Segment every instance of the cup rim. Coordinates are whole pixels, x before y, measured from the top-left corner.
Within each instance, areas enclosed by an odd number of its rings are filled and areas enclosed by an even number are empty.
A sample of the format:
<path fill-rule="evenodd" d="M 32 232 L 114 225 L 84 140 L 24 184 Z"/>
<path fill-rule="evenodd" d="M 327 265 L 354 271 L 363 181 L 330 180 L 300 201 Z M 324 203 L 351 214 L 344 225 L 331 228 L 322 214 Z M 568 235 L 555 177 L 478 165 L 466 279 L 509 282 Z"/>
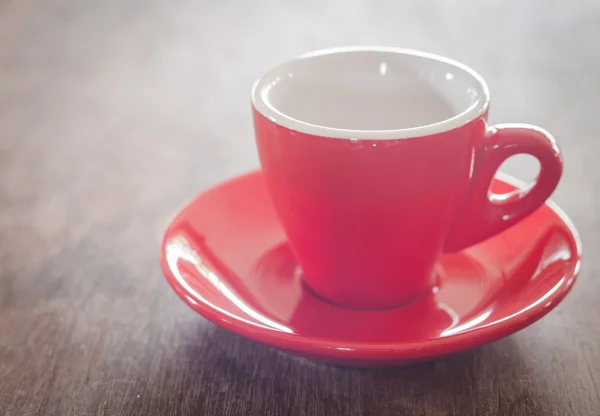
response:
<path fill-rule="evenodd" d="M 276 124 L 288 129 L 315 136 L 343 139 L 372 139 L 383 140 L 415 138 L 437 134 L 456 129 L 469 123 L 487 112 L 490 99 L 488 86 L 484 79 L 474 70 L 465 64 L 443 56 L 418 50 L 397 47 L 377 46 L 348 46 L 316 50 L 286 61 L 276 66 L 257 79 L 254 83 L 251 94 L 252 105 L 256 111 Z M 369 130 L 345 129 L 330 127 L 309 123 L 292 117 L 278 110 L 262 94 L 263 87 L 265 80 L 276 77 L 280 73 L 287 73 L 287 68 L 294 63 L 301 60 L 323 55 L 344 53 L 346 52 L 381 52 L 408 55 L 438 61 L 468 74 L 478 83 L 481 94 L 480 98 L 460 113 L 449 118 L 430 124 L 414 127 L 383 130 Z"/>

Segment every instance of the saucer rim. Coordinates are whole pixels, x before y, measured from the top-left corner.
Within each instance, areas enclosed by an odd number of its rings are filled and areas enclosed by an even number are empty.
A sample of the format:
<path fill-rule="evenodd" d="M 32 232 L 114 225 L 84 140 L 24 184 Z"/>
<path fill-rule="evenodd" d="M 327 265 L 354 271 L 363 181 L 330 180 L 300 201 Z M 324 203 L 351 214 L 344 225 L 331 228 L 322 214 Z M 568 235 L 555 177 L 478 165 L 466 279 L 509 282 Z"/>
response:
<path fill-rule="evenodd" d="M 570 273 L 564 273 L 568 280 L 546 298 L 547 293 L 538 297 L 523 308 L 521 312 L 510 315 L 507 319 L 501 321 L 497 320 L 469 330 L 441 338 L 432 338 L 415 341 L 346 341 L 281 332 L 273 329 L 264 328 L 228 318 L 210 306 L 195 301 L 180 285 L 168 266 L 165 256 L 166 245 L 178 216 L 183 212 L 201 196 L 226 184 L 261 174 L 260 169 L 223 181 L 197 194 L 174 215 L 164 233 L 160 247 L 160 266 L 167 281 L 178 296 L 197 313 L 217 325 L 234 333 L 264 344 L 298 353 L 331 358 L 356 360 L 365 359 L 371 362 L 390 360 L 414 361 L 433 356 L 442 356 L 468 349 L 497 340 L 519 331 L 539 320 L 560 304 L 572 288 L 580 273 L 582 260 L 582 243 L 575 225 L 563 209 L 551 199 L 544 203 L 563 223 L 570 233 L 575 245 L 575 265 Z M 527 186 L 524 182 L 503 172 L 497 172 L 494 178 L 515 187 L 520 188 Z"/>

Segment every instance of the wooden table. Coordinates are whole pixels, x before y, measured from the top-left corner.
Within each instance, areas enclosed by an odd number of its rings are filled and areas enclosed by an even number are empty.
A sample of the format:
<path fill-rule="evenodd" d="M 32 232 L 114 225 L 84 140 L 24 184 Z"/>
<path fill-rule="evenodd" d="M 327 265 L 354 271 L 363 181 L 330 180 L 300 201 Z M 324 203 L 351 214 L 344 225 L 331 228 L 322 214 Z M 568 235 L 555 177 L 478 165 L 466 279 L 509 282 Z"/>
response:
<path fill-rule="evenodd" d="M 600 4 L 594 0 L 578 2 L 423 1 L 410 3 L 363 1 L 246 2 L 130 0 L 0 0 L 0 415 L 457 415 L 464 416 L 513 415 L 600 415 L 600 176 L 598 123 L 600 111 Z M 579 282 L 563 303 L 543 320 L 505 340 L 435 362 L 388 370 L 359 370 L 333 367 L 299 360 L 217 328 L 187 308 L 168 287 L 159 270 L 157 258 L 160 233 L 175 210 L 196 193 L 224 179 L 258 167 L 251 129 L 249 90 L 254 79 L 275 63 L 313 49 L 350 44 L 384 44 L 423 49 L 464 60 L 488 79 L 492 94 L 491 122 L 531 122 L 553 131 L 563 149 L 566 171 L 554 198 L 570 215 L 580 231 L 584 246 L 584 266 Z M 529 159 L 516 159 L 505 170 L 525 178 L 535 172 Z"/>

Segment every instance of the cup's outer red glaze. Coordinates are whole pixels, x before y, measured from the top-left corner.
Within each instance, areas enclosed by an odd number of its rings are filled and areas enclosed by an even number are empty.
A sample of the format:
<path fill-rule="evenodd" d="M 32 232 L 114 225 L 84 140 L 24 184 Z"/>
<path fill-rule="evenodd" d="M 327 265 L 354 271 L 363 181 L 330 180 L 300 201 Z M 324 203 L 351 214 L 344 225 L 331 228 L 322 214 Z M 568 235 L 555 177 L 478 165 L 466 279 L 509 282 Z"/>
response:
<path fill-rule="evenodd" d="M 460 249 L 492 236 L 523 218 L 544 202 L 556 187 L 562 170 L 560 154 L 551 136 L 540 130 L 524 127 L 489 129 L 486 124 L 487 112 L 457 128 L 435 134 L 415 138 L 360 140 L 321 137 L 293 130 L 265 117 L 254 107 L 253 112 L 257 147 L 267 186 L 276 210 L 294 253 L 303 269 L 306 283 L 319 295 L 337 304 L 361 308 L 391 307 L 413 299 L 435 283 L 434 266 L 442 252 Z M 487 195 L 494 173 L 504 160 L 516 153 L 528 153 L 538 158 L 541 164 L 541 175 L 530 191 L 518 191 L 497 201 Z"/>

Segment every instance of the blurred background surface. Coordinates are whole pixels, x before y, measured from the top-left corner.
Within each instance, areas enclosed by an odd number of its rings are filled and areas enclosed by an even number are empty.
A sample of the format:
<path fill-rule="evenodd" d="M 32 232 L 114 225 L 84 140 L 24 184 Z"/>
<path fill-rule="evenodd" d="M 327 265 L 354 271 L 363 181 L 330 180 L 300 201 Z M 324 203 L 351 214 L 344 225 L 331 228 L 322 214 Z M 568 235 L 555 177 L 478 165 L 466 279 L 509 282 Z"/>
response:
<path fill-rule="evenodd" d="M 598 125 L 600 106 L 600 4 L 596 1 L 364 1 L 147 1 L 0 0 L 0 415 L 194 414 L 335 415 L 349 414 L 482 415 L 600 415 L 600 349 L 598 297 L 600 287 L 600 175 Z M 445 360 L 397 370 L 367 371 L 330 367 L 297 360 L 214 327 L 180 303 L 162 278 L 157 262 L 158 244 L 164 226 L 181 204 L 211 184 L 258 167 L 251 123 L 249 93 L 253 80 L 278 62 L 318 48 L 367 44 L 399 46 L 443 54 L 468 64 L 486 78 L 492 94 L 490 123 L 523 122 L 538 124 L 554 134 L 564 152 L 565 174 L 553 198 L 565 209 L 581 232 L 585 257 L 582 277 L 564 303 L 540 322 L 508 339 Z M 535 176 L 535 163 L 524 157 L 509 161 L 504 170 L 526 180 Z"/>

